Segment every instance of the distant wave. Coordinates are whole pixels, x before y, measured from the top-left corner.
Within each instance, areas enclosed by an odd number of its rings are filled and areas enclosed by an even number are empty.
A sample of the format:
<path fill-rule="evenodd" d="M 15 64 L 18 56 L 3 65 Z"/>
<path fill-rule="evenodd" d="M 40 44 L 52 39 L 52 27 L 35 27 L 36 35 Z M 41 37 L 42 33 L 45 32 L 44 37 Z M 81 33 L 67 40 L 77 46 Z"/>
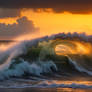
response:
<path fill-rule="evenodd" d="M 46 81 L 42 81 L 36 84 L 28 84 L 24 83 L 22 84 L 18 84 L 17 82 L 13 85 L 11 85 L 12 83 L 10 85 L 6 86 L 0 86 L 0 88 L 30 88 L 28 87 L 33 88 L 71 88 L 76 89 L 74 88 L 85 89 L 92 89 L 92 85 L 91 84 L 79 83 L 75 83 L 77 82 L 73 83 L 73 81 L 70 81 L 72 83 L 68 83 L 69 81 L 66 81 L 66 83 L 62 83 L 64 82 L 62 81 L 58 83 L 58 81 L 56 81 L 50 80 L 52 81 L 44 80 Z M 22 80 L 22 82 L 23 82 L 23 81 Z"/>

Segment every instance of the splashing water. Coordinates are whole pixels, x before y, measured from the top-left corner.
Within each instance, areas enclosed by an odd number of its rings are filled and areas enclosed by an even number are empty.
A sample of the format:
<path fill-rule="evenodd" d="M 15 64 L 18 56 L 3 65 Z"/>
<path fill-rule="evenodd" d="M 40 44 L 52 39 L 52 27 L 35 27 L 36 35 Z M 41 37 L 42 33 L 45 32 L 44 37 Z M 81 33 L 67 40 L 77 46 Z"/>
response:
<path fill-rule="evenodd" d="M 7 46 L 8 45 L 1 46 L 0 49 L 0 80 L 4 80 L 14 78 L 21 78 L 21 79 L 26 77 L 29 78 L 33 76 L 34 77 L 44 79 L 44 78 L 48 80 L 51 78 L 52 79 L 56 78 L 55 79 L 59 80 L 63 78 L 65 81 L 68 77 L 69 80 L 71 80 L 71 78 L 80 77 L 84 78 L 84 77 L 88 78 L 92 76 L 92 48 L 92 43 L 88 41 L 88 42 L 84 40 L 80 41 L 82 40 L 67 39 L 67 35 L 64 39 L 62 35 L 58 34 L 59 35 L 53 35 L 49 37 L 48 36 L 32 40 L 27 40 L 19 42 L 14 43 Z M 86 85 L 87 88 L 92 88 L 91 85 L 88 85 L 84 84 L 84 86 L 78 84 L 78 85 L 74 82 L 76 84 L 63 84 L 57 85 L 59 84 L 55 83 L 55 87 L 79 87 L 80 89 L 80 86 L 83 87 Z M 39 87 L 44 84 L 42 83 L 43 84 L 39 85 L 33 87 Z M 52 87 L 54 84 L 47 85 L 48 88 L 48 86 Z M 73 86 L 74 85 L 76 86 Z"/>

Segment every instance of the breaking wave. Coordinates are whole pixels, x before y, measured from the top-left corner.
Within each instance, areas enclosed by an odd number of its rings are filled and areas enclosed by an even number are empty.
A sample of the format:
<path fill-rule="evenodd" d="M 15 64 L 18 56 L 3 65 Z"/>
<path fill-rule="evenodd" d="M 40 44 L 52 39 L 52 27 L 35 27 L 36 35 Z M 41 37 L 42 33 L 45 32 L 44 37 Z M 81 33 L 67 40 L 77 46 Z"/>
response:
<path fill-rule="evenodd" d="M 19 42 L 14 43 L 16 44 L 9 45 L 7 48 L 7 44 L 5 50 L 0 49 L 0 80 L 3 80 L 13 78 L 25 78 L 28 76 L 36 76 L 41 77 L 45 76 L 47 78 L 51 77 L 49 76 L 59 77 L 61 76 L 65 78 L 66 76 L 71 79 L 71 77 L 80 77 L 78 76 L 87 77 L 92 76 L 92 44 L 91 39 L 90 41 L 91 36 L 87 36 L 83 34 L 82 35 L 74 33 L 75 34 L 66 34 L 66 36 L 63 32 L 62 34 L 58 34 L 54 35 L 31 40 L 27 40 Z M 73 84 L 68 84 L 70 85 L 64 84 L 58 84 L 60 85 L 55 84 L 51 84 L 46 86 L 49 87 L 47 86 L 54 87 L 52 86 L 58 87 L 56 86 L 65 87 L 84 88 L 84 87 L 88 88 L 92 88 L 92 86 L 81 85 Z"/>

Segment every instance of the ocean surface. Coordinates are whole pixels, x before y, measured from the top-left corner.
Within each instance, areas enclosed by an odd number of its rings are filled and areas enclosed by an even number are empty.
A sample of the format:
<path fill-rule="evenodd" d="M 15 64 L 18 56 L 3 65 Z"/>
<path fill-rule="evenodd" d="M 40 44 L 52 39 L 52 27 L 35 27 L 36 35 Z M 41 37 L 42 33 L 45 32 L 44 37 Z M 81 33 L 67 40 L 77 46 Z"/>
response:
<path fill-rule="evenodd" d="M 71 34 L 71 35 L 60 33 L 62 34 L 57 34 L 50 36 L 43 37 L 30 40 L 18 41 L 19 42 L 7 41 L 1 41 L 0 44 L 0 92 L 29 92 L 33 91 L 42 92 L 40 91 L 49 92 L 91 92 L 92 90 L 92 45 L 91 36 L 86 36 L 78 34 L 77 35 Z"/>

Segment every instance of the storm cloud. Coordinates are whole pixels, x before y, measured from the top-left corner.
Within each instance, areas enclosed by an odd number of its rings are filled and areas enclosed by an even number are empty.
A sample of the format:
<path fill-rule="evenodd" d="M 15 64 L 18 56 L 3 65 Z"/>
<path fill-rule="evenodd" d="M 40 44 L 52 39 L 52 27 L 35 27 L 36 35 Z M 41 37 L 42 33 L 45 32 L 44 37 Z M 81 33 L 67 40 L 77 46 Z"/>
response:
<path fill-rule="evenodd" d="M 12 24 L 5 25 L 7 24 L 1 23 L 0 24 L 0 39 L 12 39 L 23 35 L 30 34 L 34 33 L 38 31 L 38 28 L 35 28 L 35 27 L 32 21 L 29 20 L 25 17 L 21 17 L 23 18 L 19 18 L 17 21 L 17 24 L 15 23 L 11 25 Z"/>
<path fill-rule="evenodd" d="M 41 8 L 45 9 L 46 8 L 52 8 L 54 12 L 60 12 L 67 11 L 73 13 L 88 13 L 92 11 L 92 0 L 0 0 L 0 7 L 3 8 L 19 8 L 17 9 L 22 8 L 30 8 L 34 9 Z"/>
<path fill-rule="evenodd" d="M 0 18 L 4 18 L 13 17 L 17 17 L 18 16 L 19 18 L 20 14 L 20 9 L 11 9 L 5 8 L 7 9 L 0 8 Z"/>

